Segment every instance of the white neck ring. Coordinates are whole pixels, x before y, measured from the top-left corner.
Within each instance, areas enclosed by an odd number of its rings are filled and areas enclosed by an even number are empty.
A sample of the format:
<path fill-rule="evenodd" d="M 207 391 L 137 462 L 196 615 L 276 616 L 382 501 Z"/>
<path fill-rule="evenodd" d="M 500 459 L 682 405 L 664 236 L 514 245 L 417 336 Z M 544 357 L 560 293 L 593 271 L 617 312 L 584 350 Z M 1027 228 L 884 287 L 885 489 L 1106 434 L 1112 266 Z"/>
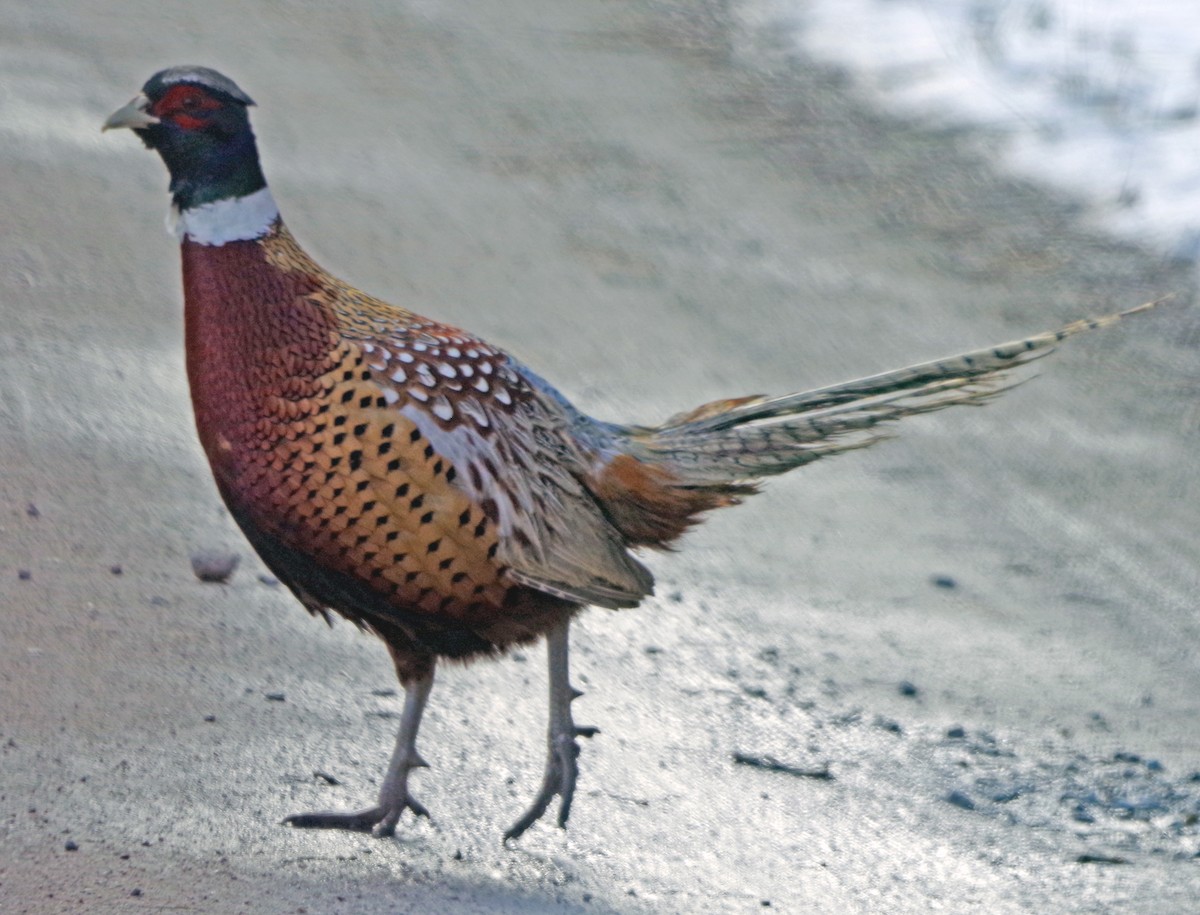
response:
<path fill-rule="evenodd" d="M 173 208 L 169 224 L 174 233 L 181 241 L 186 239 L 202 245 L 219 246 L 228 242 L 257 239 L 266 235 L 279 217 L 279 210 L 268 188 L 264 187 L 257 191 L 242 197 L 225 198 L 180 211 Z"/>

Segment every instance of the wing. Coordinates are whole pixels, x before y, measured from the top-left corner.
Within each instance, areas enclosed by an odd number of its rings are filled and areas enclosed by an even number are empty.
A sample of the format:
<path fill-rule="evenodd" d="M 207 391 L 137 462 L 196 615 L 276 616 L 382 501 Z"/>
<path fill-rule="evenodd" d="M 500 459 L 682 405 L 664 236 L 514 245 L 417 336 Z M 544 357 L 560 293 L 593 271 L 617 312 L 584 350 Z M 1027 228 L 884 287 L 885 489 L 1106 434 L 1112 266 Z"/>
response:
<path fill-rule="evenodd" d="M 584 418 L 539 378 L 499 350 L 457 329 L 418 318 L 356 342 L 388 406 L 414 426 L 435 453 L 454 467 L 453 482 L 480 509 L 498 535 L 496 558 L 509 581 L 570 600 L 614 608 L 634 606 L 653 589 L 650 571 L 628 554 L 622 534 L 611 524 L 582 480 L 593 457 L 572 430 Z"/>

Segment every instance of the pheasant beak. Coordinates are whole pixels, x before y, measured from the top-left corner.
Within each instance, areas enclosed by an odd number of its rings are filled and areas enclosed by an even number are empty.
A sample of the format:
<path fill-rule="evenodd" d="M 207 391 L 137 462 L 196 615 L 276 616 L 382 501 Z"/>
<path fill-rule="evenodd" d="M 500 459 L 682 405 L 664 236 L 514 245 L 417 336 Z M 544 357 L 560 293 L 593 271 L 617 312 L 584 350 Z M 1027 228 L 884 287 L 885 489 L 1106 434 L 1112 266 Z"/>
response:
<path fill-rule="evenodd" d="M 149 114 L 148 110 L 150 102 L 145 93 L 140 93 L 127 104 L 112 114 L 103 124 L 101 132 L 117 128 L 142 129 L 160 123 L 160 119 Z"/>

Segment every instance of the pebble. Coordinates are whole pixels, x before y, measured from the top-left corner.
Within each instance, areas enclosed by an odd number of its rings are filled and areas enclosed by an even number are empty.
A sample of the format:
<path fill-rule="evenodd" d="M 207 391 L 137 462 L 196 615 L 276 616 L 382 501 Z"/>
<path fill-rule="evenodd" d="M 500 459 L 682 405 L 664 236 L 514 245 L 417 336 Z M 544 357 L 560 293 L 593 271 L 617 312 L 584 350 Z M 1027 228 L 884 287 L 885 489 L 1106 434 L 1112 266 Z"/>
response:
<path fill-rule="evenodd" d="M 18 573 L 18 579 L 22 581 L 27 581 L 32 579 L 32 574 L 31 570 L 27 569 L 19 569 L 17 575 Z"/>
<path fill-rule="evenodd" d="M 956 789 L 951 791 L 945 798 L 946 802 L 965 810 L 974 810 L 976 805 L 973 799 L 963 792 Z"/>
<path fill-rule="evenodd" d="M 228 550 L 212 549 L 201 549 L 193 552 L 190 557 L 192 568 L 198 579 L 205 582 L 224 583 L 230 578 L 238 566 L 239 560 L 238 555 Z"/>
<path fill-rule="evenodd" d="M 67 840 L 64 845 L 64 850 L 71 852 L 77 851 L 79 848 L 78 844 L 73 840 Z"/>
<path fill-rule="evenodd" d="M 955 578 L 948 575 L 932 575 L 930 581 L 935 587 L 948 590 L 957 588 L 958 584 Z"/>
<path fill-rule="evenodd" d="M 881 716 L 877 716 L 874 722 L 875 726 L 887 732 L 899 735 L 903 733 L 903 726 L 895 720 Z"/>
<path fill-rule="evenodd" d="M 907 697 L 914 697 L 918 695 L 919 691 L 915 685 L 909 681 L 903 681 L 897 685 L 900 695 Z"/>

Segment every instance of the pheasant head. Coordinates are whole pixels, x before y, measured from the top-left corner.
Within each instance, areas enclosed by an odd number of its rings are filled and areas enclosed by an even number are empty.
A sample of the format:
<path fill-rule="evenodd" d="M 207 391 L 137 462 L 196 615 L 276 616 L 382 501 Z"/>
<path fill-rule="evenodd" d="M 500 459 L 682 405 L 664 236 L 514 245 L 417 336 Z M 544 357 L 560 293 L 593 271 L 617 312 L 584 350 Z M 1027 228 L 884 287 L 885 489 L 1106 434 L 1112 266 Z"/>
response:
<path fill-rule="evenodd" d="M 158 152 L 169 171 L 173 205 L 180 215 L 179 231 L 202 243 L 221 244 L 229 240 L 256 238 L 279 216 L 266 186 L 247 109 L 254 101 L 230 79 L 214 70 L 198 66 L 177 66 L 155 73 L 131 101 L 108 118 L 102 129 L 128 128 L 138 135 L 147 147 Z"/>

